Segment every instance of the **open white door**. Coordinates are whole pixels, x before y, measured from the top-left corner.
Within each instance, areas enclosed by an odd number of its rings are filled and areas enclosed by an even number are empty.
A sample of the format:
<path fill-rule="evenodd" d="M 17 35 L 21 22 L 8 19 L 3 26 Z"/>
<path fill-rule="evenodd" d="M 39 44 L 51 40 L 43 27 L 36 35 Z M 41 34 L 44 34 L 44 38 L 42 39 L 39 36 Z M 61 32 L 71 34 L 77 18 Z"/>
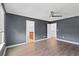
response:
<path fill-rule="evenodd" d="M 47 37 L 49 38 L 53 37 L 57 38 L 57 23 L 53 23 L 51 24 L 47 24 Z"/>
<path fill-rule="evenodd" d="M 34 21 L 26 20 L 26 42 L 34 42 L 35 40 L 35 22 Z"/>

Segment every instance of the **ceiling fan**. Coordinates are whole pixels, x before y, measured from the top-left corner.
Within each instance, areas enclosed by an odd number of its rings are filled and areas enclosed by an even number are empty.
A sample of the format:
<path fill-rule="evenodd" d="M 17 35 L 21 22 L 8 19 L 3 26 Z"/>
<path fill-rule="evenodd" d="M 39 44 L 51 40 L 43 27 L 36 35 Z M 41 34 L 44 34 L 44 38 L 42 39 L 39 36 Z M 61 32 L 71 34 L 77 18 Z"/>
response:
<path fill-rule="evenodd" d="M 62 17 L 62 15 L 59 15 L 59 12 L 50 11 L 50 17 Z"/>

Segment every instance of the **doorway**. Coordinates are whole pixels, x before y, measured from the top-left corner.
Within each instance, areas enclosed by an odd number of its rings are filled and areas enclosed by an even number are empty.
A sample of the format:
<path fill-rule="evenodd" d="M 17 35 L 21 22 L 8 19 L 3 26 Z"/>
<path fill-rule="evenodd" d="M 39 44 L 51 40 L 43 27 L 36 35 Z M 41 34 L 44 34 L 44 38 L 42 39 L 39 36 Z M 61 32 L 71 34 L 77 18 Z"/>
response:
<path fill-rule="evenodd" d="M 53 23 L 51 24 L 47 24 L 47 37 L 49 38 L 53 37 L 57 38 L 57 23 Z"/>
<path fill-rule="evenodd" d="M 35 22 L 34 21 L 26 20 L 26 42 L 29 43 L 36 41 L 35 40 Z"/>

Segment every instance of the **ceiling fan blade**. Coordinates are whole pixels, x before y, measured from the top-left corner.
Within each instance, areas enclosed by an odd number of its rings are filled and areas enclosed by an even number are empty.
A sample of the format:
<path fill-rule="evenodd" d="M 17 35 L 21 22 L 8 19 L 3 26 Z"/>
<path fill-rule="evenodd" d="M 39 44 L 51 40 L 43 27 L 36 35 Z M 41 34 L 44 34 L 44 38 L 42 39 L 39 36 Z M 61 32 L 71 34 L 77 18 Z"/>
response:
<path fill-rule="evenodd" d="M 62 17 L 62 15 L 52 15 L 52 17 Z"/>

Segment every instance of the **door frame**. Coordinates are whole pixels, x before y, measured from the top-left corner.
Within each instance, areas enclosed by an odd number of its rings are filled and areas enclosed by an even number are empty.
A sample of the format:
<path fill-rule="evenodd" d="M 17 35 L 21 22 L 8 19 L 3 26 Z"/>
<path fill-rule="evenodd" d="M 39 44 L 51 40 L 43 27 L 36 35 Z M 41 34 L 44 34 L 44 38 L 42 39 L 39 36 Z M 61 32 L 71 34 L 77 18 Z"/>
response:
<path fill-rule="evenodd" d="M 34 37 L 33 42 L 35 42 L 35 21 L 27 20 L 26 21 L 26 43 L 30 43 L 28 41 L 27 34 L 28 36 L 27 28 L 28 24 L 27 26 L 27 21 L 33 22 L 34 24 Z"/>

